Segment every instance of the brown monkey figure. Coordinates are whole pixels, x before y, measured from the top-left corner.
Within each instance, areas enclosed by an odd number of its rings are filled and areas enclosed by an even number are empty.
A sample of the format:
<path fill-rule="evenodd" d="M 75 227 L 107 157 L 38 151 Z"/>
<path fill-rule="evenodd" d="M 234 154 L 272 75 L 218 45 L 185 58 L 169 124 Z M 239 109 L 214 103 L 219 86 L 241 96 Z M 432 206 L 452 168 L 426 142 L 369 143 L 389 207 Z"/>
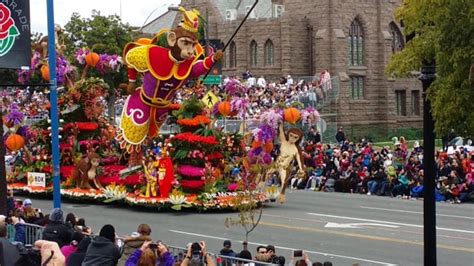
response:
<path fill-rule="evenodd" d="M 96 153 L 89 153 L 86 157 L 82 158 L 73 171 L 72 176 L 76 182 L 76 187 L 83 189 L 92 189 L 90 182 L 91 180 L 94 184 L 95 188 L 99 189 L 103 189 L 103 187 L 100 183 L 97 178 L 97 168 L 100 162 L 100 156 Z"/>

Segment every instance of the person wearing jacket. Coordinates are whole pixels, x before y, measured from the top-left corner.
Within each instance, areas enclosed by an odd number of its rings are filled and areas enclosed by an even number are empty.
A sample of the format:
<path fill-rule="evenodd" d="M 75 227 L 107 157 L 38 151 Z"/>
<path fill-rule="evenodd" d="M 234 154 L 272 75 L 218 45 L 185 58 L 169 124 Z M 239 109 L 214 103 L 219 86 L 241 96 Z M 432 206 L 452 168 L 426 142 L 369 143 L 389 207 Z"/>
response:
<path fill-rule="evenodd" d="M 91 238 L 89 237 L 84 237 L 79 243 L 75 252 L 69 255 L 67 259 L 66 264 L 68 266 L 81 266 L 86 254 L 87 249 L 91 242 Z"/>
<path fill-rule="evenodd" d="M 84 237 L 84 236 L 82 233 L 78 232 L 74 232 L 72 236 L 72 240 L 70 244 L 68 245 L 63 246 L 61 249 L 62 254 L 65 256 L 66 260 L 67 260 L 70 255 L 77 251 L 78 247 L 78 245 Z"/>
<path fill-rule="evenodd" d="M 119 250 L 115 243 L 116 239 L 115 229 L 112 225 L 108 224 L 104 225 L 100 231 L 99 236 L 93 239 L 87 250 L 82 266 L 113 266 L 117 265 L 119 258 L 120 260 L 121 255 Z"/>
<path fill-rule="evenodd" d="M 156 251 L 150 248 L 151 241 L 145 241 L 140 249 L 135 250 L 126 261 L 125 266 L 132 266 L 143 265 L 146 260 L 148 265 L 153 265 L 153 260 L 156 266 L 173 266 L 175 262 L 173 255 L 169 252 L 167 248 L 164 244 L 160 242 L 156 244 Z M 155 253 L 159 256 L 154 256 Z"/>
<path fill-rule="evenodd" d="M 152 240 L 150 236 L 151 232 L 151 229 L 149 225 L 145 224 L 140 224 L 137 229 L 137 232 L 132 233 L 131 236 L 125 236 L 124 239 L 124 251 L 121 258 L 120 259 L 118 265 L 121 266 L 125 265 L 125 263 L 129 257 L 135 250 L 140 249 L 140 248 L 146 241 L 150 241 Z"/>
<path fill-rule="evenodd" d="M 73 230 L 68 226 L 64 223 L 63 212 L 60 208 L 56 208 L 52 210 L 52 211 L 49 217 L 49 222 L 46 226 L 43 232 L 43 240 L 52 241 L 58 243 L 60 248 L 64 246 L 69 244 L 72 240 L 72 236 Z"/>
<path fill-rule="evenodd" d="M 17 247 L 10 242 L 7 238 L 7 226 L 4 222 L 0 220 L 0 249 L 1 247 L 0 254 L 0 265 L 14 265 L 19 261 L 20 257 L 19 251 L 18 251 Z"/>
<path fill-rule="evenodd" d="M 63 254 L 61 252 L 57 243 L 52 241 L 40 240 L 39 240 L 34 243 L 35 248 L 40 250 L 41 256 L 41 265 L 47 265 L 60 266 L 65 265 L 65 258 Z"/>

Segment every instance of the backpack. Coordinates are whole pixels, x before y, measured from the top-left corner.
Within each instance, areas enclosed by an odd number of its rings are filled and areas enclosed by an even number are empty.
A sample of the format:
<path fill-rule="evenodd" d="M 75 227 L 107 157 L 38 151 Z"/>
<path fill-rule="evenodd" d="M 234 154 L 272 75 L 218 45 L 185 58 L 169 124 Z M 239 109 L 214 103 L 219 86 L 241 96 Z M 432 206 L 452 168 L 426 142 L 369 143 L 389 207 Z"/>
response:
<path fill-rule="evenodd" d="M 58 230 L 54 229 L 49 229 L 47 228 L 43 231 L 42 238 L 44 240 L 55 242 L 61 247 L 63 243 L 61 242 L 63 242 Z"/>
<path fill-rule="evenodd" d="M 16 266 L 41 266 L 41 255 L 40 250 L 34 249 L 31 247 L 25 247 L 23 244 L 19 243 L 16 246 L 20 256 L 20 258 L 15 265 Z"/>

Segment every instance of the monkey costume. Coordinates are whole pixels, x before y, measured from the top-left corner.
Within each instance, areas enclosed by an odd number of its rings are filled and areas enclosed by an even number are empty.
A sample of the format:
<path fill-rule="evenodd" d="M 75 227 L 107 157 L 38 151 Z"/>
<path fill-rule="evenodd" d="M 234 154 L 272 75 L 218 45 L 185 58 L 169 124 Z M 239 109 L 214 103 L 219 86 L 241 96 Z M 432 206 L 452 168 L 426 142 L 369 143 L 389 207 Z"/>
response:
<path fill-rule="evenodd" d="M 168 107 L 177 91 L 189 78 L 195 78 L 206 73 L 212 67 L 214 60 L 219 60 L 222 55 L 222 51 L 211 55 L 201 60 L 197 59 L 203 54 L 202 47 L 198 44 L 196 33 L 198 29 L 198 12 L 194 10 L 190 11 L 180 8 L 184 18 L 177 29 L 168 32 L 167 40 L 170 48 L 166 48 L 154 45 L 152 41 L 148 44 L 142 42 L 128 43 L 124 50 L 124 60 L 129 69 L 128 72 L 129 82 L 135 82 L 138 72 L 143 74 L 143 86 L 136 89 L 126 100 L 122 114 L 120 126 L 121 133 L 116 137 L 122 148 L 129 152 L 140 151 L 141 144 L 147 137 L 151 138 L 157 135 L 160 127 L 164 121 L 168 112 Z M 192 52 L 187 54 L 185 59 L 177 60 L 176 54 L 180 55 L 181 51 L 178 45 L 180 38 L 187 40 L 193 43 Z M 156 35 L 162 35 L 163 31 Z"/>

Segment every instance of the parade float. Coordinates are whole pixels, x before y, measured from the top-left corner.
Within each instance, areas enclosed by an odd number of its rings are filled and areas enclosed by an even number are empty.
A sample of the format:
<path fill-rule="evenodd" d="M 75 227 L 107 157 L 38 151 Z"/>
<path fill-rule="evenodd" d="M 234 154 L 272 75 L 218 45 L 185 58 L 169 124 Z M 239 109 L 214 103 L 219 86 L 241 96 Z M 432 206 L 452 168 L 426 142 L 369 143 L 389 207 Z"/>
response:
<path fill-rule="evenodd" d="M 300 129 L 292 128 L 285 132 L 283 123 L 318 121 L 319 113 L 312 109 L 300 110 L 294 107 L 275 107 L 262 114 L 258 126 L 249 131 L 246 127 L 247 102 L 243 96 L 247 88 L 236 81 L 228 82 L 220 101 L 211 106 L 206 103 L 199 81 L 188 91 L 190 95 L 182 104 L 173 103 L 173 96 L 191 79 L 198 79 L 222 57 L 222 51 L 211 52 L 206 57 L 203 49 L 197 41 L 197 12 L 181 9 L 184 18 L 177 29 L 160 32 L 154 39 L 140 39 L 127 45 L 122 56 L 98 53 L 88 48 L 79 49 L 69 61 L 59 50 L 57 60 L 57 79 L 61 90 L 57 107 L 60 114 L 60 162 L 61 194 L 69 199 L 147 207 L 159 210 L 238 210 L 241 205 L 260 205 L 278 197 L 281 203 L 285 202 L 286 173 L 294 159 L 298 162 L 300 178 L 305 178 L 298 145 L 303 135 Z M 3 139 L 9 155 L 7 180 L 9 188 L 23 193 L 48 195 L 52 193 L 51 136 L 48 118 L 26 126 L 26 118 L 18 106 L 12 102 L 3 121 L 9 130 Z M 45 51 L 36 51 L 33 56 L 31 70 L 19 72 L 19 80 L 37 79 L 50 80 Z M 110 97 L 125 91 L 129 93 L 125 101 L 120 121 L 116 124 L 108 109 Z M 244 119 L 239 132 L 227 132 L 224 127 L 215 126 L 216 119 L 229 119 L 234 117 Z M 176 134 L 164 135 L 158 130 L 169 115 L 179 128 Z M 266 187 L 264 183 L 271 171 L 280 173 L 284 185 L 280 188 Z M 122 68 L 127 68 L 129 84 L 113 84 L 109 78 L 119 74 Z M 275 141 L 280 145 L 279 157 L 274 161 Z M 55 107 L 46 104 L 36 107 L 45 110 Z M 34 97 L 45 97 L 45 93 Z"/>

